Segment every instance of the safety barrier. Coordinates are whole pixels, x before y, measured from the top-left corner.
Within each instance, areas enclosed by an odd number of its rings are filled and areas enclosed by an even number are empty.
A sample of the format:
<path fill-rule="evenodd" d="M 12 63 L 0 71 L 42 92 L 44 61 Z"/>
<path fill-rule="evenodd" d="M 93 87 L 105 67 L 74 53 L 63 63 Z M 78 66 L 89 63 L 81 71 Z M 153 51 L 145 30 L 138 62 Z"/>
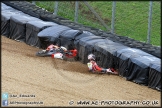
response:
<path fill-rule="evenodd" d="M 41 20 L 39 21 L 30 21 L 26 23 L 26 44 L 27 44 L 32 46 L 41 47 L 41 42 L 39 40 L 38 36 L 37 36 L 39 32 L 48 27 L 50 27 L 58 24 L 51 22 L 45 22 Z"/>
<path fill-rule="evenodd" d="M 98 36 L 103 36 L 107 37 L 111 40 L 122 44 L 128 46 L 132 48 L 137 48 L 155 56 L 159 58 L 161 58 L 161 47 L 154 46 L 150 44 L 141 42 L 127 37 L 128 36 L 118 36 L 118 35 L 103 31 L 93 27 L 84 26 L 81 24 L 76 23 L 69 20 L 53 14 L 53 13 L 47 11 L 29 2 L 25 1 L 4 1 L 2 2 L 16 9 L 20 10 L 25 13 L 34 17 L 40 18 L 41 20 L 54 22 L 58 24 L 70 27 L 70 28 L 79 30 L 88 31 Z"/>
<path fill-rule="evenodd" d="M 87 29 L 75 29 L 65 25 L 60 25 L 60 24 L 48 21 L 44 21 L 38 17 L 37 18 L 24 13 L 10 7 L 2 3 L 1 12 L 1 18 L 2 16 L 1 22 L 3 22 L 3 26 L 1 26 L 1 30 L 3 30 L 0 34 L 12 39 L 24 42 L 29 45 L 36 47 L 42 48 L 46 48 L 50 44 L 57 44 L 65 46 L 69 48 L 73 48 L 73 47 L 77 48 L 79 55 L 78 53 L 79 60 L 83 63 L 87 63 L 87 55 L 90 53 L 94 53 L 100 60 L 96 62 L 101 66 L 106 68 L 111 67 L 115 67 L 113 68 L 119 69 L 119 75 L 126 78 L 127 80 L 153 88 L 161 91 L 161 59 L 154 56 L 139 49 L 130 47 L 122 44 L 122 40 L 130 40 L 132 39 L 125 38 L 109 33 L 104 33 L 101 35 L 96 35 L 95 32 L 89 32 L 92 30 L 85 28 Z M 6 11 L 10 13 L 10 15 L 6 14 L 5 15 Z M 115 40 L 121 40 L 120 41 Z"/>

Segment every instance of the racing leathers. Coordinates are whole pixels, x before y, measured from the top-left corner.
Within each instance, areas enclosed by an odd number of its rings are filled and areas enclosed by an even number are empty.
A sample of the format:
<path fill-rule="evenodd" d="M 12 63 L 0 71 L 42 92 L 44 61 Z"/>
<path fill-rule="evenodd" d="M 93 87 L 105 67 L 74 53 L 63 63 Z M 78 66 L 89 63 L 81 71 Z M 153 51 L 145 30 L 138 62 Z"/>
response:
<path fill-rule="evenodd" d="M 95 73 L 108 73 L 117 74 L 119 73 L 112 68 L 109 68 L 107 69 L 99 67 L 95 61 L 93 60 L 89 60 L 91 61 L 87 63 L 89 71 Z"/>

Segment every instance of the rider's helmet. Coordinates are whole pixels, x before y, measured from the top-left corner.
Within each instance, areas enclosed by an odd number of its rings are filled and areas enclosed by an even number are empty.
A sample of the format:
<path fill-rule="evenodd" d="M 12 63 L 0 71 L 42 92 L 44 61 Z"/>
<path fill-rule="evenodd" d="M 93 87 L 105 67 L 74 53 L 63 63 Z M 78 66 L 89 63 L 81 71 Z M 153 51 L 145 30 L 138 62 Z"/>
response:
<path fill-rule="evenodd" d="M 95 58 L 96 58 L 94 54 L 89 54 L 88 56 L 88 60 L 95 60 Z"/>

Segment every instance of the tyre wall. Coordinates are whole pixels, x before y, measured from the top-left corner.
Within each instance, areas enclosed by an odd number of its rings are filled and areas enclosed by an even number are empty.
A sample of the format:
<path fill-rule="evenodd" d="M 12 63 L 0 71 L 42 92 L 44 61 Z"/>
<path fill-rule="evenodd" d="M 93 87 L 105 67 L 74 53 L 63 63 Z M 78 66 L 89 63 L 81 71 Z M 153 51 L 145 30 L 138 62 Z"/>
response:
<path fill-rule="evenodd" d="M 119 43 L 123 44 L 132 48 L 137 48 L 143 50 L 143 51 L 153 55 L 159 58 L 161 58 L 161 47 L 153 46 L 153 45 L 141 42 L 135 40 L 127 37 L 128 36 L 120 36 L 116 34 L 114 34 L 97 29 L 93 27 L 84 26 L 80 24 L 73 22 L 69 20 L 53 14 L 53 13 L 47 11 L 41 8 L 36 6 L 33 4 L 26 1 L 3 1 L 3 3 L 21 11 L 34 17 L 40 18 L 42 20 L 47 21 L 51 21 L 56 23 L 59 24 L 71 27 L 74 29 L 89 31 L 94 34 L 100 36 L 104 36 L 109 38 L 109 39 Z M 112 35 L 114 36 L 110 36 L 110 34 Z"/>
<path fill-rule="evenodd" d="M 79 40 L 79 46 L 78 53 L 79 51 L 78 55 L 80 59 L 81 62 L 85 64 L 86 63 L 88 62 L 88 58 L 87 60 L 88 54 L 93 53 L 94 53 L 94 48 L 95 50 L 94 45 L 96 42 L 104 41 L 104 38 L 97 36 L 87 36 L 89 37 L 84 37 Z"/>
<path fill-rule="evenodd" d="M 29 21 L 39 21 L 40 19 L 34 17 L 24 14 L 22 15 L 18 14 L 16 15 L 12 15 L 10 18 L 10 34 L 9 38 L 19 41 L 26 42 L 26 23 Z"/>
<path fill-rule="evenodd" d="M 46 48 L 48 45 L 53 44 L 58 44 L 60 34 L 63 32 L 67 32 L 65 31 L 70 30 L 72 29 L 66 26 L 61 25 L 57 25 L 55 26 L 49 27 L 45 29 L 38 33 L 38 36 L 41 42 L 41 46 L 44 46 L 41 48 Z"/>
<path fill-rule="evenodd" d="M 9 36 L 10 31 L 9 33 L 10 26 L 10 17 L 13 15 L 20 14 L 24 14 L 24 13 L 13 8 L 4 4 L 2 4 L 1 11 L 1 34 L 7 37 L 9 37 Z"/>
<path fill-rule="evenodd" d="M 152 53 L 148 53 L 148 51 L 152 52 L 154 51 L 154 47 L 148 44 L 138 42 L 138 41 L 122 36 L 120 36 L 90 27 L 88 27 L 75 23 L 63 18 L 56 16 L 51 15 L 47 12 L 39 8 L 34 7 L 36 6 L 28 2 L 23 2 L 15 1 L 1 3 L 2 7 L 1 8 L 1 22 L 4 22 L 3 26 L 1 26 L 1 30 L 6 31 L 0 34 L 12 39 L 22 41 L 29 45 L 35 46 L 41 48 L 46 48 L 50 44 L 57 44 L 60 46 L 65 46 L 71 48 L 75 47 L 78 51 L 78 55 L 79 59 L 82 63 L 87 63 L 87 54 L 94 53 L 99 59 L 97 62 L 99 66 L 106 68 L 113 67 L 119 70 L 119 75 L 126 78 L 128 80 L 136 83 L 145 85 L 154 89 L 161 90 L 161 60 L 158 56 L 154 56 Z M 41 17 L 42 17 L 47 14 L 49 14 L 47 19 L 45 16 L 43 21 Z M 4 14 L 7 12 L 12 14 Z M 162 49 L 157 47 L 156 49 Z M 27 13 L 27 8 L 29 10 Z M 159 52 L 160 56 L 162 54 Z M 22 12 L 19 11 L 22 9 Z M 149 47 L 149 50 L 146 49 Z M 9 37 L 8 35 L 9 32 Z"/>
<path fill-rule="evenodd" d="M 37 35 L 38 35 L 39 32 L 48 27 L 55 26 L 58 24 L 51 22 L 46 22 L 41 20 L 39 21 L 30 21 L 26 23 L 26 44 L 33 46 L 40 47 L 41 47 L 41 43 Z"/>

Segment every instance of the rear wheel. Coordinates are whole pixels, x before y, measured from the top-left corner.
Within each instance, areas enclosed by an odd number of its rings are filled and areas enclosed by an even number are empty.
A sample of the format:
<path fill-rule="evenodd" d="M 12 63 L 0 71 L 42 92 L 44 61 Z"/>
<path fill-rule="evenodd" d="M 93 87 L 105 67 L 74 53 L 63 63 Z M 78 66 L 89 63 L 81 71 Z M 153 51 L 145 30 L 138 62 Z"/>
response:
<path fill-rule="evenodd" d="M 78 55 L 74 57 L 74 60 L 77 61 L 79 60 L 79 56 Z"/>
<path fill-rule="evenodd" d="M 67 61 L 67 58 L 64 54 L 63 56 L 63 60 Z"/>

